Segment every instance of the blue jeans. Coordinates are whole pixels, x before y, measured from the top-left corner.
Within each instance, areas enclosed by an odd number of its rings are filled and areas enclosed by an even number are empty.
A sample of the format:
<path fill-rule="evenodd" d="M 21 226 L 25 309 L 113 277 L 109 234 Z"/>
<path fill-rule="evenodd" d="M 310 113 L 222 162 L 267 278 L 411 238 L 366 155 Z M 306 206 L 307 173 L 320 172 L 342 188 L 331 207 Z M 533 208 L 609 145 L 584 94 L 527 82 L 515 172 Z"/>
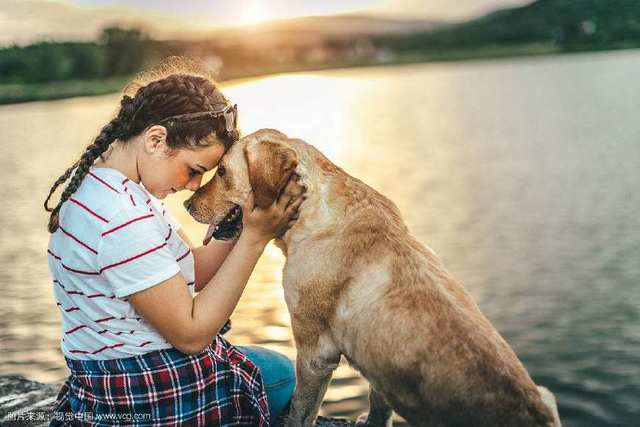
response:
<path fill-rule="evenodd" d="M 267 396 L 268 404 L 272 422 L 274 422 L 280 414 L 288 405 L 291 399 L 295 385 L 295 370 L 293 362 L 285 356 L 278 352 L 255 346 L 237 346 L 259 369 L 261 373 Z"/>

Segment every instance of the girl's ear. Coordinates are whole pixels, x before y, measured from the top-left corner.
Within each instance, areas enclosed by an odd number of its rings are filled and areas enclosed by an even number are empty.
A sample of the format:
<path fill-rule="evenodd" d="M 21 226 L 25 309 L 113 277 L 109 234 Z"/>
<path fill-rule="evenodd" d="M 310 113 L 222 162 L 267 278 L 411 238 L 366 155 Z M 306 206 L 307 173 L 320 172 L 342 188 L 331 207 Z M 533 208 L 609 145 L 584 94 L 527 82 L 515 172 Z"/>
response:
<path fill-rule="evenodd" d="M 143 142 L 145 150 L 148 154 L 159 153 L 166 153 L 169 148 L 166 140 L 167 136 L 167 132 L 165 127 L 158 125 L 154 125 L 149 128 L 144 132 L 143 137 Z"/>

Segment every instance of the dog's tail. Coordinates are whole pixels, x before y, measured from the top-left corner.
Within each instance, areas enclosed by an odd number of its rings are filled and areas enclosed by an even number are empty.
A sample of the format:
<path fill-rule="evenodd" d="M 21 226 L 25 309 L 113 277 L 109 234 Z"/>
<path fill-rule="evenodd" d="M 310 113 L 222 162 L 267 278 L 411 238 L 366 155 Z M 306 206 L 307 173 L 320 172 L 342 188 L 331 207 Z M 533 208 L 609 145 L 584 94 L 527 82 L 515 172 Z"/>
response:
<path fill-rule="evenodd" d="M 549 409 L 552 413 L 554 418 L 554 423 L 552 427 L 561 427 L 561 424 L 557 407 L 557 403 L 554 395 L 546 388 L 541 386 L 537 386 L 538 390 L 540 393 L 543 402 Z"/>

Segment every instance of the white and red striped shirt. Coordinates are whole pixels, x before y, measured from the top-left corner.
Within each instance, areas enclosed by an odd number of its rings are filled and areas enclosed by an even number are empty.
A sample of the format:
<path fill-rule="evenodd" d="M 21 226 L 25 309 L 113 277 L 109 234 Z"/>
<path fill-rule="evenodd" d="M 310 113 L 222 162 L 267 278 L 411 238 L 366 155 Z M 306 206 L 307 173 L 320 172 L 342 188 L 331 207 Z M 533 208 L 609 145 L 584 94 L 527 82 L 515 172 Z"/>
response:
<path fill-rule="evenodd" d="M 161 202 L 149 194 L 144 187 L 129 180 L 118 170 L 107 168 L 92 168 L 79 188 L 61 208 L 58 230 L 51 235 L 48 250 L 49 267 L 53 277 L 54 295 L 62 314 L 63 333 L 61 347 L 65 356 L 72 359 L 112 359 L 133 356 L 172 347 L 159 333 L 139 315 L 128 301 L 127 296 L 153 286 L 179 273 L 185 278 L 190 293 L 194 295 L 194 260 L 190 249 L 177 234 L 179 226 Z"/>

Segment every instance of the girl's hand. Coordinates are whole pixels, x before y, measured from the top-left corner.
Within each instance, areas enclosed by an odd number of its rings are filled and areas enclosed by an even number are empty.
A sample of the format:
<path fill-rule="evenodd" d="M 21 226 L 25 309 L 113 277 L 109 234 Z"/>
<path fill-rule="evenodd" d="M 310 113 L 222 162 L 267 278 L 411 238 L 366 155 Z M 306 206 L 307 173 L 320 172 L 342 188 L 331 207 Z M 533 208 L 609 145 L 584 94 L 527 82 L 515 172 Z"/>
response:
<path fill-rule="evenodd" d="M 246 204 L 243 208 L 243 231 L 241 236 L 248 238 L 253 242 L 260 245 L 266 245 L 272 238 L 281 236 L 294 224 L 298 217 L 298 211 L 300 206 L 305 199 L 304 193 L 307 189 L 298 183 L 298 177 L 294 175 L 289 181 L 278 199 L 269 207 L 265 209 L 259 208 L 254 206 L 253 195 L 250 194 Z"/>

